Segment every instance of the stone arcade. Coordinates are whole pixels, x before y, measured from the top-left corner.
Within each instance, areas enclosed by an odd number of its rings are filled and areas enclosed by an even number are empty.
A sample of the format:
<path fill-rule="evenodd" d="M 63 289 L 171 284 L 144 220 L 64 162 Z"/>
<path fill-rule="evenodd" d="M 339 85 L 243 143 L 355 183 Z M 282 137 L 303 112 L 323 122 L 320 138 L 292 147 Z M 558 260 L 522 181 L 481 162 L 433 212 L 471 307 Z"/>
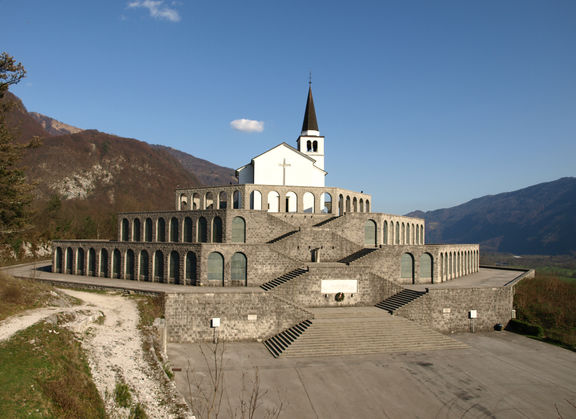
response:
<path fill-rule="evenodd" d="M 371 212 L 371 195 L 325 186 L 325 138 L 320 136 L 310 87 L 302 129 L 295 148 L 283 142 L 258 156 L 236 171 L 240 184 L 178 189 L 175 194 L 175 211 L 124 213 L 118 216 L 118 241 L 77 240 L 55 241 L 53 245 L 53 271 L 59 273 L 181 285 L 166 290 L 166 316 L 169 341 L 180 342 L 211 338 L 210 318 L 221 318 L 220 337 L 230 340 L 265 339 L 313 316 L 307 308 L 314 307 L 372 306 L 402 292 L 405 285 L 441 283 L 477 272 L 479 268 L 479 248 L 477 244 L 451 245 L 425 244 L 425 223 L 422 219 Z M 467 307 L 463 302 L 460 306 L 461 325 L 440 326 L 435 318 L 446 319 L 446 313 L 442 313 L 443 300 L 453 296 L 436 297 L 418 294 L 418 303 L 408 301 L 397 313 L 444 331 L 466 329 Z M 484 321 L 484 329 L 510 318 L 512 290 L 488 289 L 477 294 L 460 296 L 465 302 L 485 299 L 492 308 Z"/>

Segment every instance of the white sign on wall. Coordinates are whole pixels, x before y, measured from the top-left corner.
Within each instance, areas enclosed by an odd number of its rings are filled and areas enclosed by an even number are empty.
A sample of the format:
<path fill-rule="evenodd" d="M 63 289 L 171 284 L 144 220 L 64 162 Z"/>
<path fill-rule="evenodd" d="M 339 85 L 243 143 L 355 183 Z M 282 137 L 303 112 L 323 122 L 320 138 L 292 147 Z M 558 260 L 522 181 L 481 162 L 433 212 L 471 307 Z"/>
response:
<path fill-rule="evenodd" d="M 358 292 L 358 280 L 342 279 L 332 279 L 328 280 L 321 280 L 321 294 L 335 294 L 341 292 L 347 294 L 354 294 Z"/>

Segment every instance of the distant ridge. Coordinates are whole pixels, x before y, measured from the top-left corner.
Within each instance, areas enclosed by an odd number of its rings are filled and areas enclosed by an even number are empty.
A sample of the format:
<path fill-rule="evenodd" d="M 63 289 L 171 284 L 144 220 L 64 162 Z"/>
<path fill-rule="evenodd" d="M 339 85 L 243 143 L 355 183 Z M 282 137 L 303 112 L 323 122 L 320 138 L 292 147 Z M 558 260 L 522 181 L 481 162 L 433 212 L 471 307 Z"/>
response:
<path fill-rule="evenodd" d="M 480 243 L 482 250 L 514 253 L 519 254 L 565 254 L 576 253 L 576 177 L 566 177 L 550 182 L 542 183 L 515 191 L 481 197 L 455 207 L 424 212 L 415 211 L 406 215 L 424 218 L 427 223 L 427 233 L 426 242 L 431 243 Z"/>
<path fill-rule="evenodd" d="M 73 134 L 83 131 L 82 129 L 69 125 L 39 113 L 35 112 L 29 112 L 29 115 L 33 117 L 37 121 L 38 121 L 48 134 L 52 136 L 60 135 Z"/>

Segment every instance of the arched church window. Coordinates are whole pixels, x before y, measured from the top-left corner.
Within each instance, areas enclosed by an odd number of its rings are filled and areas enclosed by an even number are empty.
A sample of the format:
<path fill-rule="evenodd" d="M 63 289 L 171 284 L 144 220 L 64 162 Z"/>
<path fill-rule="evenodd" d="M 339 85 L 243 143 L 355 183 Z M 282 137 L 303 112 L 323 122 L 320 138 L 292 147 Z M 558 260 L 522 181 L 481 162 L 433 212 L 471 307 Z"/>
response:
<path fill-rule="evenodd" d="M 247 286 L 247 258 L 243 253 L 237 252 L 232 256 L 231 263 L 231 279 L 233 282 L 233 286 Z"/>
<path fill-rule="evenodd" d="M 232 234 L 231 241 L 234 243 L 245 243 L 246 239 L 246 225 L 245 220 L 241 217 L 234 217 L 232 221 Z"/>
<path fill-rule="evenodd" d="M 255 190 L 250 193 L 250 209 L 253 210 L 261 210 L 262 208 L 262 196 L 260 192 L 261 191 Z"/>
<path fill-rule="evenodd" d="M 227 207 L 227 196 L 226 192 L 222 191 L 219 194 L 218 204 L 218 208 L 221 209 L 226 209 Z"/>
<path fill-rule="evenodd" d="M 318 143 L 315 139 L 315 141 L 313 141 L 313 145 L 312 146 L 313 152 L 317 152 L 318 150 Z"/>
<path fill-rule="evenodd" d="M 220 217 L 216 216 L 213 220 L 212 225 L 212 242 L 215 243 L 221 243 L 223 240 L 223 235 L 222 220 Z"/>
<path fill-rule="evenodd" d="M 310 192 L 305 192 L 303 196 L 303 212 L 308 213 L 314 213 L 315 211 L 315 195 Z"/>
<path fill-rule="evenodd" d="M 308 140 L 307 143 L 307 152 L 311 152 L 312 150 L 312 144 L 310 140 Z"/>

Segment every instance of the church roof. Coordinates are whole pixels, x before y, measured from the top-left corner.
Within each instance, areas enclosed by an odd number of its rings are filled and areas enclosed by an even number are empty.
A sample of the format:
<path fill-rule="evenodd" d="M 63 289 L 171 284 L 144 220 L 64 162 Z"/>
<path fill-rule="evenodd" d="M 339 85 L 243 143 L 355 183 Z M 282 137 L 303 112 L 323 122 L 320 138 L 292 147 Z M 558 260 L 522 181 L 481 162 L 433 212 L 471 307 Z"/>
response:
<path fill-rule="evenodd" d="M 314 104 L 312 94 L 311 87 L 310 85 L 309 89 L 306 107 L 302 128 L 302 132 L 313 130 L 315 131 L 319 131 L 316 116 Z"/>
<path fill-rule="evenodd" d="M 291 151 L 309 160 L 314 163 L 316 163 L 316 160 L 308 155 L 299 151 L 299 150 L 291 146 L 285 142 L 279 144 L 254 157 L 251 160 L 251 162 L 235 170 L 237 172 L 242 170 L 246 167 L 253 164 L 254 160 L 262 156 L 279 147 L 283 146 L 287 148 Z M 314 165 L 317 169 L 323 171 L 321 172 L 327 173 L 326 171 Z"/>

